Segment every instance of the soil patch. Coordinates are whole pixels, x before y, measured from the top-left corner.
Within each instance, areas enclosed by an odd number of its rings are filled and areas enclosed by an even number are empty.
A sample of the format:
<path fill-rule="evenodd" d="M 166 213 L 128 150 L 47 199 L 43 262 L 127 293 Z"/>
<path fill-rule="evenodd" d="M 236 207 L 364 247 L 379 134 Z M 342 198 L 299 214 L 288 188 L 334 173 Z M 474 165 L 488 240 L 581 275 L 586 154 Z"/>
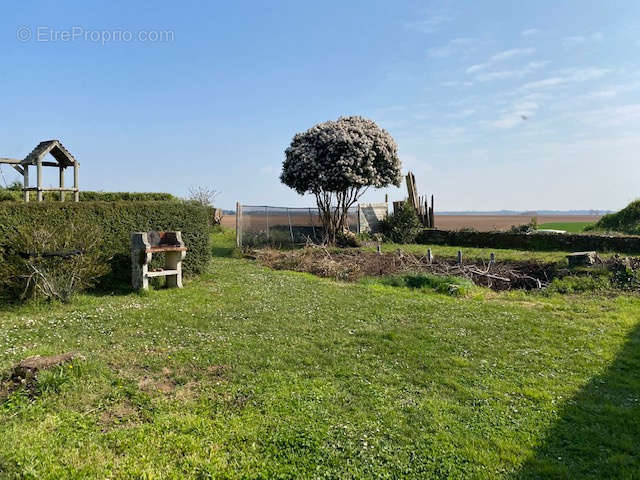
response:
<path fill-rule="evenodd" d="M 459 264 L 456 259 L 438 257 L 431 261 L 425 256 L 417 256 L 399 250 L 395 252 L 382 254 L 357 250 L 338 252 L 331 252 L 323 248 L 306 248 L 301 250 L 283 251 L 272 249 L 255 250 L 249 255 L 270 268 L 312 273 L 319 276 L 345 281 L 356 281 L 367 276 L 383 276 L 413 273 L 427 273 L 468 278 L 476 284 L 498 290 L 543 288 L 558 274 L 556 264 L 527 261 L 488 262 L 480 259 L 468 259 Z"/>

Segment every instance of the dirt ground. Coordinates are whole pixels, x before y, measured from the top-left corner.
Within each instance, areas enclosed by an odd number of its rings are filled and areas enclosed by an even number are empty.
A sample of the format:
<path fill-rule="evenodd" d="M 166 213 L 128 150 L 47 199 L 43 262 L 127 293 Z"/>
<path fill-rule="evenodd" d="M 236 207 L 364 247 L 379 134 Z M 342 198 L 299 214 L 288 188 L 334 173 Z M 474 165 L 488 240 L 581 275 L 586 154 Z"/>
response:
<path fill-rule="evenodd" d="M 436 215 L 436 224 L 437 228 L 447 230 L 458 230 L 464 228 L 473 228 L 479 231 L 502 230 L 507 230 L 513 225 L 520 225 L 528 223 L 532 215 Z M 551 222 L 595 222 L 601 217 L 596 215 L 550 215 L 545 216 L 537 216 L 537 220 L 539 224 Z M 222 225 L 228 227 L 235 228 L 235 215 L 225 215 L 222 220 Z"/>

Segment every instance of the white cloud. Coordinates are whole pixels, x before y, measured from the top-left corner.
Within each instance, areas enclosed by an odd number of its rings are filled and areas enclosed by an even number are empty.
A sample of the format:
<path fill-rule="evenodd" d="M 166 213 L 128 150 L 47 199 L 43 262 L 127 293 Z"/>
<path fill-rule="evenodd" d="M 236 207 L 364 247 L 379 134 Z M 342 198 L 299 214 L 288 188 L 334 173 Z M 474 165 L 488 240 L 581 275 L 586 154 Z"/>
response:
<path fill-rule="evenodd" d="M 540 89 L 549 87 L 565 83 L 565 79 L 558 77 L 553 77 L 542 80 L 527 83 L 522 86 L 523 89 L 531 90 L 536 89 Z"/>
<path fill-rule="evenodd" d="M 530 48 L 515 48 L 499 52 L 490 57 L 490 58 L 487 62 L 472 65 L 465 70 L 465 73 L 470 74 L 474 74 L 486 70 L 496 63 L 505 61 L 514 57 L 518 56 L 531 54 L 535 52 L 534 48 L 528 47 Z M 487 74 L 485 80 L 495 78 L 503 78 L 505 75 L 500 72 L 494 72 L 491 74 Z M 528 65 L 535 69 L 544 66 L 547 62 L 532 62 Z M 506 76 L 514 76 L 512 75 L 506 74 Z"/>
<path fill-rule="evenodd" d="M 452 17 L 448 15 L 440 14 L 434 14 L 423 20 L 412 22 L 405 23 L 405 27 L 413 30 L 417 30 L 423 33 L 431 34 L 437 31 L 445 24 L 451 21 Z"/>
<path fill-rule="evenodd" d="M 516 48 L 503 51 L 496 54 L 492 56 L 490 60 L 494 62 L 501 61 L 515 57 L 515 56 L 531 54 L 535 52 L 534 48 L 528 47 L 530 48 Z"/>
<path fill-rule="evenodd" d="M 529 36 L 537 34 L 539 31 L 539 30 L 535 28 L 531 28 L 529 29 L 523 30 L 521 33 L 522 36 Z"/>
<path fill-rule="evenodd" d="M 495 80 L 500 80 L 508 78 L 520 78 L 533 72 L 543 67 L 549 63 L 548 61 L 535 61 L 529 63 L 521 68 L 483 73 L 476 76 L 476 81 L 485 82 Z"/>
<path fill-rule="evenodd" d="M 472 38 L 456 38 L 451 40 L 445 45 L 433 47 L 427 50 L 427 56 L 434 58 L 444 58 L 459 54 L 466 54 L 476 48 L 476 40 Z"/>
<path fill-rule="evenodd" d="M 475 73 L 479 71 L 483 70 L 489 67 L 490 63 L 486 62 L 488 63 L 477 64 L 473 65 L 466 69 L 465 73 L 470 74 Z"/>
<path fill-rule="evenodd" d="M 530 90 L 543 89 L 569 83 L 582 82 L 593 79 L 597 79 L 610 72 L 610 70 L 593 67 L 582 69 L 570 69 L 562 71 L 560 76 L 551 77 L 546 79 L 530 82 L 522 85 L 521 89 Z"/>
<path fill-rule="evenodd" d="M 565 37 L 562 42 L 564 48 L 567 49 L 575 47 L 590 42 L 600 42 L 605 38 L 601 32 L 597 32 L 587 36 L 580 35 Z"/>

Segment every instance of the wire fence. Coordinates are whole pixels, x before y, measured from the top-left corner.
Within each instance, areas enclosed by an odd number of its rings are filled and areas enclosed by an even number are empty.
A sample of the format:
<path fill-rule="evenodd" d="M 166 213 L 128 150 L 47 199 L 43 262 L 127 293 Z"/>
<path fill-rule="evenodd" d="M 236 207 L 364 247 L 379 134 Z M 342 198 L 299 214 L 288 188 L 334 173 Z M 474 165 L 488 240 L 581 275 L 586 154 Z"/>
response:
<path fill-rule="evenodd" d="M 265 245 L 280 246 L 291 246 L 304 244 L 310 241 L 319 243 L 323 240 L 324 232 L 318 208 L 301 208 L 266 206 L 248 205 L 238 204 L 236 215 L 237 242 L 239 246 L 261 246 Z M 347 221 L 349 230 L 355 233 L 359 233 L 358 206 L 352 206 L 347 213 Z"/>

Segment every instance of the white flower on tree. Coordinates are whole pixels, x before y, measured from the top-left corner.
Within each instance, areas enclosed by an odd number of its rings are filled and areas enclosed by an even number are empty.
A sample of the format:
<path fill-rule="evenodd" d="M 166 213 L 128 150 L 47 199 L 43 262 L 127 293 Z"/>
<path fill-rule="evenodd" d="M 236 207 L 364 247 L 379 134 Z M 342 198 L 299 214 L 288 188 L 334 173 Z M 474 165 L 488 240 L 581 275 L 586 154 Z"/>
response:
<path fill-rule="evenodd" d="M 347 211 L 366 191 L 369 187 L 381 188 L 391 185 L 399 186 L 401 179 L 401 166 L 397 151 L 396 143 L 387 131 L 379 127 L 371 120 L 358 116 L 351 116 L 318 124 L 306 131 L 295 135 L 290 145 L 285 152 L 286 157 L 280 178 L 283 183 L 294 189 L 300 194 L 310 193 L 315 195 L 318 207 L 328 243 L 334 244 L 337 235 L 345 230 L 347 218 Z"/>

